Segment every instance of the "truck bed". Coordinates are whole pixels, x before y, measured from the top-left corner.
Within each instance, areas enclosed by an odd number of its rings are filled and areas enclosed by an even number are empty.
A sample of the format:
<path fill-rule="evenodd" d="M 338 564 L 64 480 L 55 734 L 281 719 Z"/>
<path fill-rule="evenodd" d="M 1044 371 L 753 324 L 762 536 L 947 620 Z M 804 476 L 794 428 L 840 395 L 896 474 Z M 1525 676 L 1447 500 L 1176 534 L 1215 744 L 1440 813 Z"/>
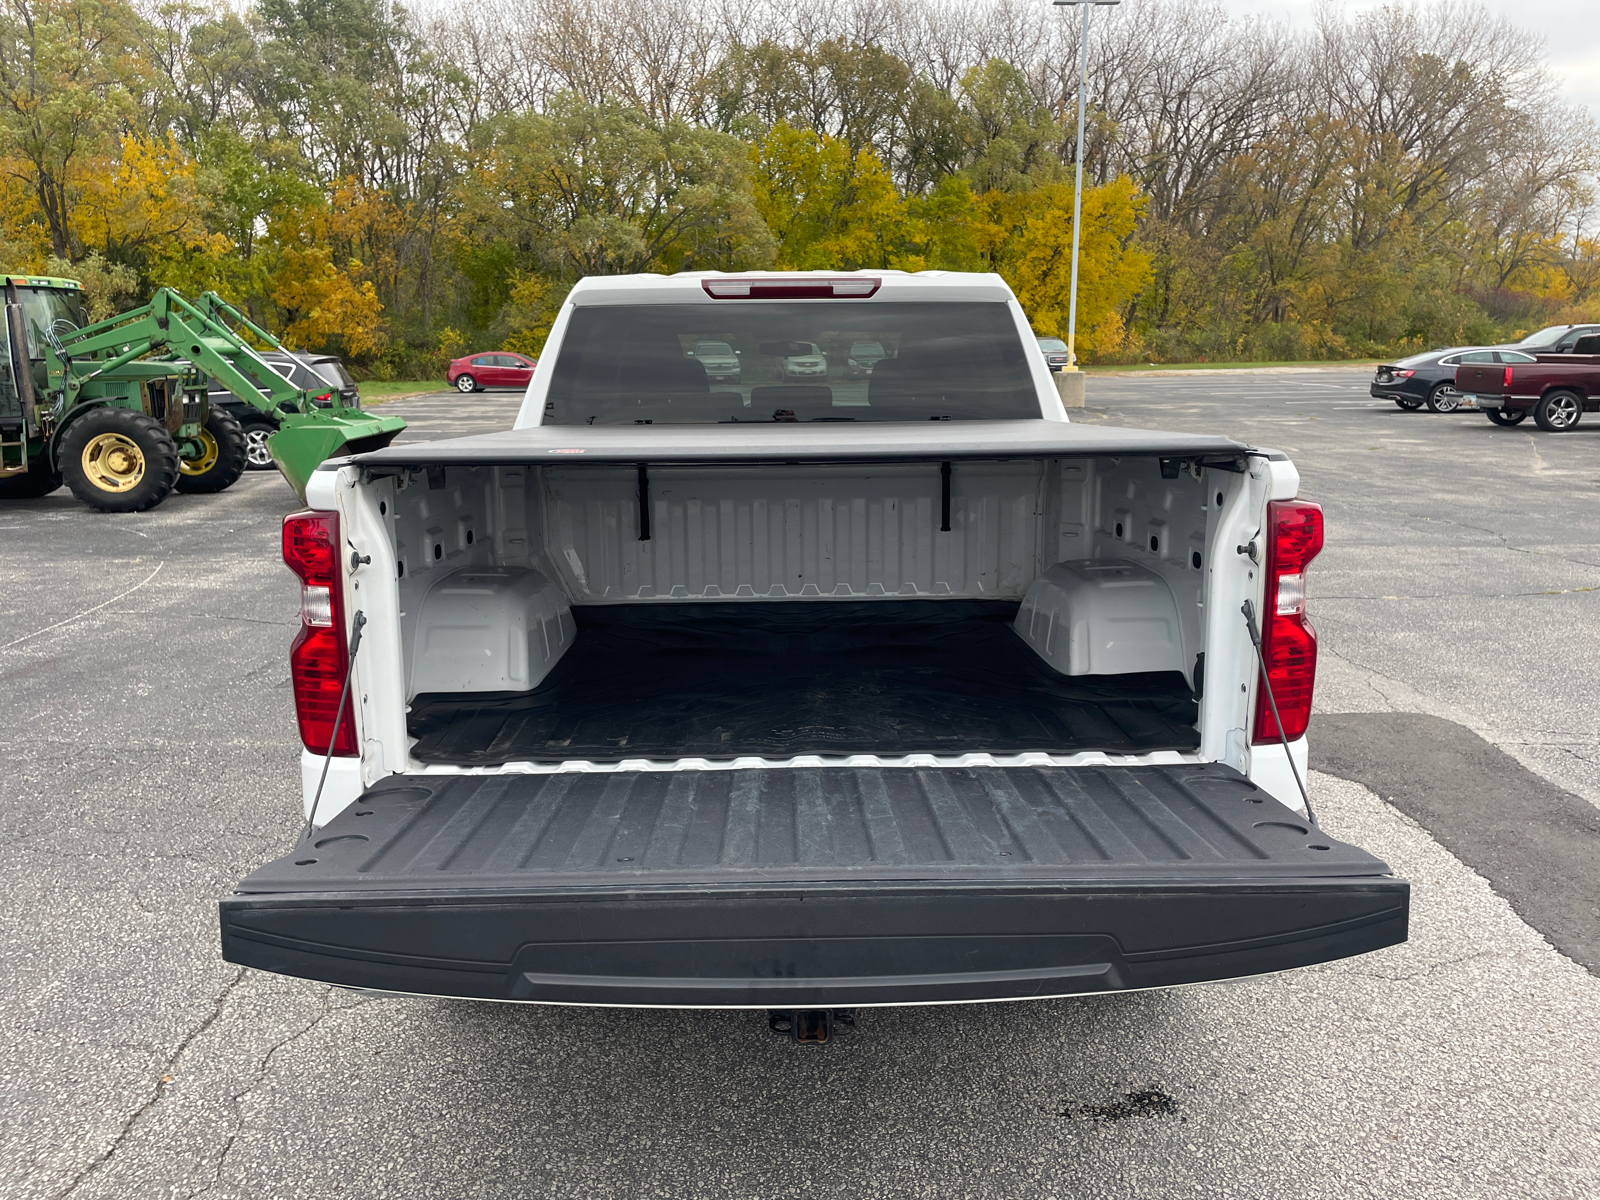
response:
<path fill-rule="evenodd" d="M 811 768 L 391 777 L 285 857 L 249 875 L 222 905 L 224 953 L 233 962 L 357 987 L 488 998 L 625 1004 L 815 1006 L 1051 995 L 1201 981 L 1321 962 L 1404 940 L 1408 890 L 1378 859 L 1326 836 L 1231 769 L 1217 765 L 1112 768 Z"/>
<path fill-rule="evenodd" d="M 508 762 L 656 758 L 823 755 L 1101 750 L 1122 755 L 1197 747 L 1197 700 L 1180 672 L 1068 677 L 1046 665 L 1009 627 L 1018 607 L 1013 601 L 880 601 L 589 606 L 573 609 L 579 631 L 575 644 L 546 680 L 532 692 L 418 695 L 411 703 L 412 756 L 421 762 L 481 766 Z"/>

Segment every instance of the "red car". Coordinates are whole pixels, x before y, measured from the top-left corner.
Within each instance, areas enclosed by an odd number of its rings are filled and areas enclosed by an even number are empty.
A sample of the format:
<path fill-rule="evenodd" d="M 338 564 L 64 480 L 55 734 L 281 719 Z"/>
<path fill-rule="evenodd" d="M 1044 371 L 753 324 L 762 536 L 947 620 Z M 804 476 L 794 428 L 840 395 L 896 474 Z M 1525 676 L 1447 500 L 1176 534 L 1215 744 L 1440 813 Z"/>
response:
<path fill-rule="evenodd" d="M 524 388 L 528 385 L 537 361 L 512 352 L 478 353 L 457 359 L 449 364 L 446 374 L 448 382 L 460 392 L 467 394 L 493 387 Z"/>

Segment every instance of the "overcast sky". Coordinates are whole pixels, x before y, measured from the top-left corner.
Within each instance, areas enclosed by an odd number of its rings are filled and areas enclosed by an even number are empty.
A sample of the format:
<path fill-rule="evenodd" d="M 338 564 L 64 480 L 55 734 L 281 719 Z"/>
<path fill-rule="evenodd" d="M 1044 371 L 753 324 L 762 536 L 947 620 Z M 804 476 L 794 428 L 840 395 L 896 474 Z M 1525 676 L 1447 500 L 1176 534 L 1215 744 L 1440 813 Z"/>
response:
<path fill-rule="evenodd" d="M 1600 7 L 1600 0 L 1482 0 L 1490 11 L 1503 14 L 1518 24 L 1545 36 L 1550 64 L 1564 84 L 1564 93 L 1570 101 L 1587 105 L 1591 113 L 1600 119 Z M 1289 20 L 1292 26 L 1302 27 L 1311 23 L 1316 0 L 1222 0 L 1230 10 L 1241 15 L 1250 14 Z M 1362 0 L 1353 0 L 1342 6 L 1349 12 L 1379 6 Z"/>

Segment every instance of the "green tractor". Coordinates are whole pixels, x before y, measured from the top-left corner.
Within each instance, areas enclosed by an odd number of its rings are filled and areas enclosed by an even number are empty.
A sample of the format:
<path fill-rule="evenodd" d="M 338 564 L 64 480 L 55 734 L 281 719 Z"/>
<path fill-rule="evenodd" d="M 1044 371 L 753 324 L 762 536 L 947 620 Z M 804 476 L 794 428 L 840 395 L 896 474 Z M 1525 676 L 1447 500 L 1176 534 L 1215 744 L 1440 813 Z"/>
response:
<path fill-rule="evenodd" d="M 85 324 L 79 284 L 63 278 L 13 276 L 4 278 L 4 336 L 0 338 L 0 498 L 42 497 L 65 483 L 80 500 L 103 512 L 136 512 L 156 506 L 172 491 L 216 493 L 236 483 L 246 465 L 245 437 L 236 417 L 206 401 L 211 378 L 277 422 L 267 446 L 280 470 L 301 497 L 312 472 L 328 457 L 382 447 L 404 428 L 403 419 L 376 417 L 343 405 L 336 392 L 297 390 L 246 342 L 247 333 L 277 348 L 278 343 L 211 292 L 194 305 L 170 289 L 160 289 L 148 304 L 94 324 Z"/>

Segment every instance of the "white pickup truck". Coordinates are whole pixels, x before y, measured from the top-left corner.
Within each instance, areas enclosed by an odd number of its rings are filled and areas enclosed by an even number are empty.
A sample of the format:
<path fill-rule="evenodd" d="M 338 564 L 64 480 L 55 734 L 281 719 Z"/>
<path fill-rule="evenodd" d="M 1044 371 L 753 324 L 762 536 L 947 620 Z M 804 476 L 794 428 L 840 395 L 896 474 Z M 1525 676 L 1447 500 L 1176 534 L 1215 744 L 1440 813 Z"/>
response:
<path fill-rule="evenodd" d="M 1034 998 L 1229 979 L 1337 959 L 1405 940 L 1409 886 L 1380 861 L 1318 829 L 1300 794 L 1317 647 L 1304 613 L 1306 565 L 1322 546 L 1322 510 L 1297 498 L 1298 474 L 1284 455 L 1209 436 L 1068 423 L 1021 307 L 997 275 L 854 273 L 587 278 L 562 309 L 511 432 L 389 448 L 324 465 L 284 528 L 284 557 L 303 582 L 303 625 L 290 657 L 304 756 L 306 835 L 220 902 L 223 951 L 228 961 L 354 988 L 506 1001 L 758 1008 L 816 1013 L 867 1005 Z M 741 364 L 736 382 L 713 381 L 693 351 L 708 341 L 731 347 Z M 851 345 L 883 347 L 870 373 L 844 369 Z M 826 361 L 813 378 L 782 369 L 803 352 Z M 1267 691 L 1246 608 L 1260 619 Z"/>

